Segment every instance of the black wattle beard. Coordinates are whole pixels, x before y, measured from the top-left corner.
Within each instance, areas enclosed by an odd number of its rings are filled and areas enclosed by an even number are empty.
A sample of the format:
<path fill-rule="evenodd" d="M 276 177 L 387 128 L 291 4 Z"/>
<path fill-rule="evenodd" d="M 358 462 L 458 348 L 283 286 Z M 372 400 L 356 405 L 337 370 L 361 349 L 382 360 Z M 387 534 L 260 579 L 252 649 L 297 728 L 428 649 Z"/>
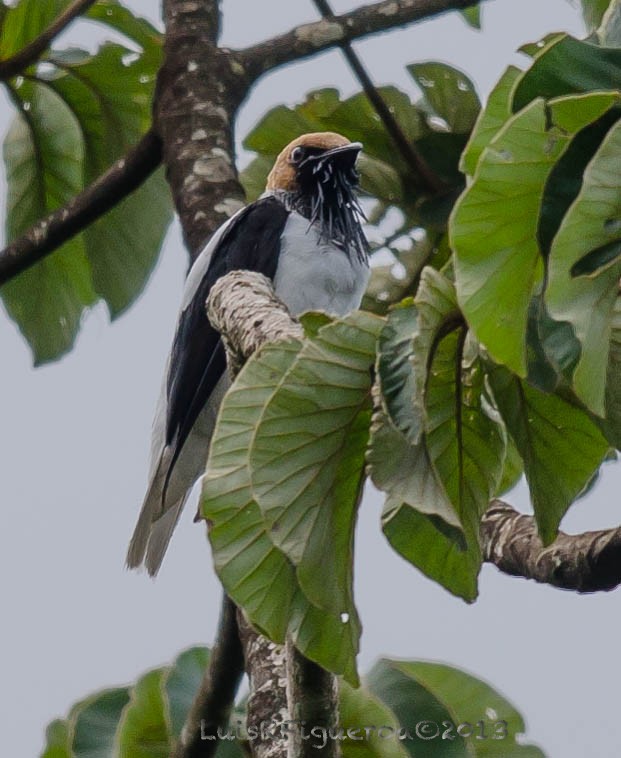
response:
<path fill-rule="evenodd" d="M 362 227 L 362 221 L 367 219 L 354 191 L 358 185 L 358 174 L 354 167 L 342 168 L 330 160 L 315 159 L 307 162 L 304 173 L 298 178 L 302 189 L 288 198 L 288 205 L 310 221 L 309 227 L 315 224 L 319 227 L 320 241 L 333 243 L 342 248 L 350 258 L 356 256 L 361 262 L 368 259 L 369 245 Z"/>

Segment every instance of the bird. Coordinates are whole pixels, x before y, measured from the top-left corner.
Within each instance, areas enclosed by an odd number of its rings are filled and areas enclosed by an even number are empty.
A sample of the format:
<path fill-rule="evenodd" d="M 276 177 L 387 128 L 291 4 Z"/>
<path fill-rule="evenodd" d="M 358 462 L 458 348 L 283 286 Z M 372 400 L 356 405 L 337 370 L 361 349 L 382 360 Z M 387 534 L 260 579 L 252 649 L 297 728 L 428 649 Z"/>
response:
<path fill-rule="evenodd" d="M 255 201 L 240 209 L 215 232 L 192 266 L 187 277 L 172 347 L 169 355 L 153 423 L 148 487 L 125 560 L 129 569 L 144 566 L 152 577 L 158 572 L 175 527 L 191 489 L 204 472 L 219 406 L 230 384 L 223 341 L 208 320 L 205 303 L 215 280 L 234 270 L 258 271 L 272 280 L 275 292 L 294 316 L 310 310 L 319 310 L 341 317 L 359 307 L 369 279 L 369 246 L 363 230 L 364 214 L 357 196 L 359 175 L 356 164 L 363 144 L 329 131 L 304 134 L 292 141 L 280 152 L 268 176 L 265 192 Z"/>

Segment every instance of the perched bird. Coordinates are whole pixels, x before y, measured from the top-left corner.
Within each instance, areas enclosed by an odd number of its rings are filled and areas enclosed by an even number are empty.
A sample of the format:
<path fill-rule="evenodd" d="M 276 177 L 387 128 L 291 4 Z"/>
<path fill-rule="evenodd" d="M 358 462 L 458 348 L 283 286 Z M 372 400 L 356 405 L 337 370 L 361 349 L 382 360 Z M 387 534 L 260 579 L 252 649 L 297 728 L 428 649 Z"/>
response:
<path fill-rule="evenodd" d="M 149 485 L 128 551 L 127 565 L 135 568 L 144 562 L 151 576 L 158 571 L 172 533 L 191 488 L 203 472 L 219 405 L 229 384 L 224 347 L 219 335 L 208 321 L 204 304 L 215 280 L 234 270 L 248 270 L 262 273 L 273 280 L 276 293 L 294 315 L 310 310 L 321 310 L 340 316 L 358 307 L 369 279 L 368 246 L 361 225 L 363 214 L 355 193 L 359 178 L 355 164 L 362 145 L 330 131 L 302 135 L 281 151 L 268 177 L 266 190 L 261 198 L 240 210 L 218 229 L 194 263 L 187 278 L 179 318 L 153 425 Z"/>

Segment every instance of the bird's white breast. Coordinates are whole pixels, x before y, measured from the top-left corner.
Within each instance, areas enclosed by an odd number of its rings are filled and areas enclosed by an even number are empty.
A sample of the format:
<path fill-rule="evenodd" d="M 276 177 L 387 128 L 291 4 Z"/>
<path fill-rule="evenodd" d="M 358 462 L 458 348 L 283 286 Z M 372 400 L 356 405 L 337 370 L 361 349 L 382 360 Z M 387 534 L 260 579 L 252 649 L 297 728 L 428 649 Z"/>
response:
<path fill-rule="evenodd" d="M 310 310 L 321 310 L 336 315 L 343 315 L 359 307 L 369 279 L 368 263 L 359 261 L 356 255 L 350 257 L 345 251 L 329 241 L 320 241 L 318 231 L 314 225 L 309 229 L 309 221 L 296 212 L 291 212 L 285 226 L 281 239 L 281 247 L 277 270 L 274 279 L 275 292 L 294 315 Z"/>

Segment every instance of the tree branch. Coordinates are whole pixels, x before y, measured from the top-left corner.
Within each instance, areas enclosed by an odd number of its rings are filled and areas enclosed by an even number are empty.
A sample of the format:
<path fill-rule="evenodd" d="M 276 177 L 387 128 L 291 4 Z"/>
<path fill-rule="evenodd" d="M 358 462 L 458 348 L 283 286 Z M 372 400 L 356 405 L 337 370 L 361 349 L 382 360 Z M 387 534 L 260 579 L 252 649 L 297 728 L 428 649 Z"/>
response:
<path fill-rule="evenodd" d="M 290 732 L 289 756 L 293 758 L 314 758 L 320 749 L 322 758 L 337 758 L 341 754 L 339 741 L 335 739 L 324 740 L 321 735 L 332 729 L 335 733 L 338 725 L 339 709 L 337 680 L 335 676 L 315 663 L 305 658 L 295 647 L 289 639 L 286 646 L 287 684 L 287 698 L 293 723 Z M 304 738 L 301 729 L 295 725 L 303 725 L 305 730 Z M 319 731 L 312 728 L 318 727 Z"/>
<path fill-rule="evenodd" d="M 300 26 L 284 34 L 238 52 L 239 59 L 251 80 L 279 66 L 308 57 L 359 38 L 429 18 L 453 10 L 460 10 L 479 4 L 480 0 L 382 0 L 384 1 L 361 7 L 345 14 Z"/>
<path fill-rule="evenodd" d="M 583 593 L 612 590 L 621 583 L 621 528 L 589 532 L 576 535 L 570 535 L 560 532 L 554 543 L 547 547 L 543 546 L 538 535 L 534 518 L 517 512 L 507 504 L 495 499 L 483 517 L 480 530 L 485 561 L 492 563 L 504 573 L 530 579 L 559 588 Z"/>
<path fill-rule="evenodd" d="M 234 54 L 216 47 L 221 25 L 218 0 L 191 2 L 184 0 L 164 0 L 163 6 L 166 30 L 163 64 L 158 76 L 155 101 L 155 116 L 157 129 L 162 138 L 167 173 L 191 260 L 196 258 L 209 236 L 243 204 L 244 193 L 238 179 L 234 161 L 233 123 L 239 105 L 246 95 L 249 86 Z"/>
<path fill-rule="evenodd" d="M 242 611 L 238 609 L 238 621 L 244 654 L 246 669 L 250 684 L 250 692 L 247 705 L 247 731 L 251 740 L 252 758 L 288 758 L 288 742 L 287 725 L 290 719 L 286 687 L 286 655 L 284 646 L 272 642 L 255 631 L 245 617 Z"/>
<path fill-rule="evenodd" d="M 362 62 L 348 41 L 343 41 L 339 45 L 349 65 L 394 143 L 406 163 L 425 190 L 435 193 L 443 187 L 443 183 L 429 167 L 425 159 L 412 142 L 408 139 L 368 74 Z M 326 21 L 334 18 L 334 14 L 327 0 L 313 0 L 315 6 L 323 16 Z"/>
<path fill-rule="evenodd" d="M 11 57 L 0 61 L 0 81 L 5 81 L 21 73 L 29 66 L 37 62 L 42 53 L 48 48 L 53 40 L 76 18 L 85 12 L 97 0 L 74 0 L 51 24 L 46 30 Z"/>
<path fill-rule="evenodd" d="M 65 206 L 53 212 L 30 228 L 24 235 L 11 243 L 0 253 L 0 286 L 45 257 L 103 215 L 144 183 L 161 163 L 161 142 L 151 129 L 124 158 L 118 160 L 100 177 Z"/>
<path fill-rule="evenodd" d="M 244 661 L 237 623 L 237 609 L 231 600 L 224 594 L 216 642 L 212 650 L 207 670 L 187 718 L 172 758 L 209 758 L 215 755 L 218 747 L 218 729 L 225 730 L 228 726 L 233 702 L 243 674 Z"/>

